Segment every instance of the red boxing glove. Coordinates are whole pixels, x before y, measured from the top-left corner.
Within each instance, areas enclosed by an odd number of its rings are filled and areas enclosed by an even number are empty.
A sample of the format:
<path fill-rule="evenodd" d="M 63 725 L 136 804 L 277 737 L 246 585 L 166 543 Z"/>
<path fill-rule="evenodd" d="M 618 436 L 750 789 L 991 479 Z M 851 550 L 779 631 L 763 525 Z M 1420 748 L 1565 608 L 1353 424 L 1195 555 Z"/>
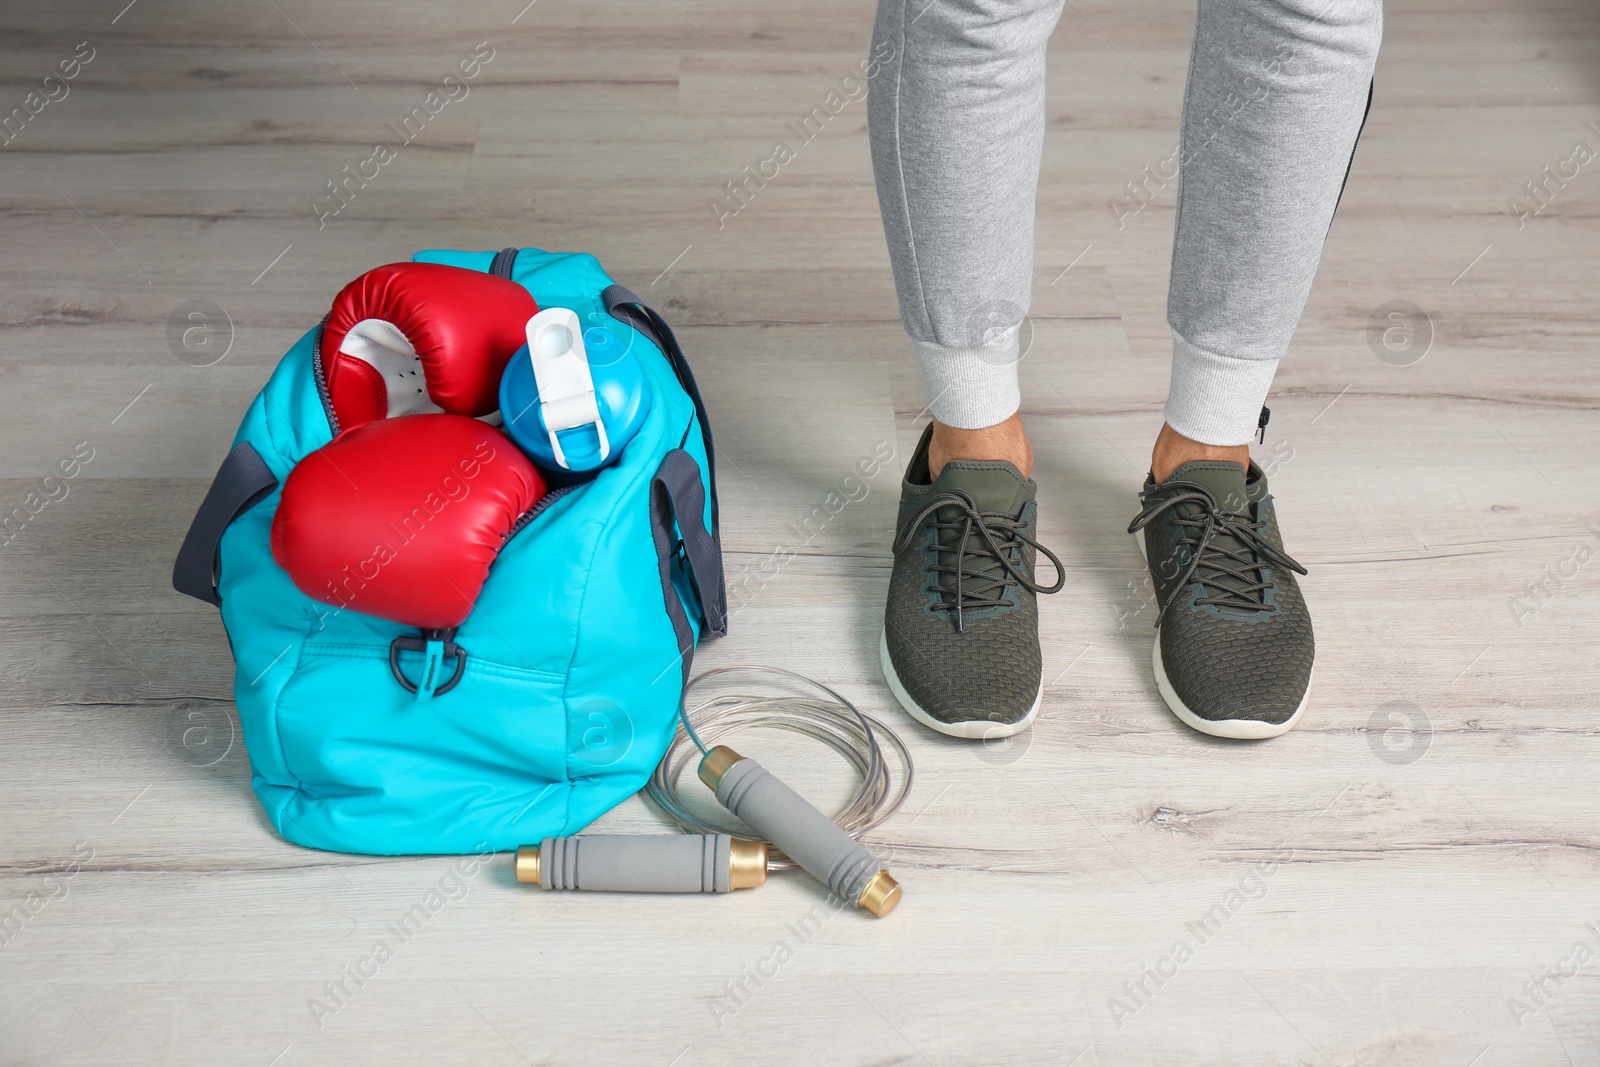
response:
<path fill-rule="evenodd" d="M 377 267 L 351 282 L 337 295 L 322 333 L 320 348 L 329 395 L 343 430 L 389 416 L 443 412 L 474 417 L 488 414 L 498 408 L 498 388 L 506 363 L 526 341 L 525 324 L 540 309 L 525 288 L 506 279 L 455 266 L 406 262 Z"/>
<path fill-rule="evenodd" d="M 466 619 L 512 526 L 545 494 L 545 481 L 526 457 L 497 429 L 462 415 L 435 414 L 372 422 L 342 433 L 329 444 L 307 455 L 287 476 L 271 531 L 272 556 L 306 596 L 425 630 L 454 628 Z"/>

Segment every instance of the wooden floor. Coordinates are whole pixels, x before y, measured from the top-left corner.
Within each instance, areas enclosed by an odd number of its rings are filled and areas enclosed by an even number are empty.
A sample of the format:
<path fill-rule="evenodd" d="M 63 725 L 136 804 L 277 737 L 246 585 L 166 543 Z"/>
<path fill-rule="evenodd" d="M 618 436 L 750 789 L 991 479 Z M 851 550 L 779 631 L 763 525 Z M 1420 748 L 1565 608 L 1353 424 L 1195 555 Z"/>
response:
<path fill-rule="evenodd" d="M 1153 604 L 1125 527 L 1164 396 L 1171 187 L 1119 228 L 1108 202 L 1172 151 L 1193 10 L 1185 0 L 1073 0 L 1055 37 L 1024 412 L 1038 451 L 1044 538 L 1067 562 L 1068 590 L 1043 604 L 1047 695 L 1032 732 L 991 748 L 929 736 L 896 712 L 875 653 L 896 489 L 893 465 L 804 545 L 794 530 L 865 455 L 914 443 L 924 398 L 896 314 L 868 159 L 864 101 L 851 100 L 744 209 L 719 223 L 712 203 L 867 55 L 868 0 L 665 0 L 209 4 L 191 0 L 19 0 L 0 11 L 0 114 L 76 53 L 79 73 L 0 150 L 0 512 L 54 496 L 0 551 L 0 912 L 24 909 L 0 943 L 0 1062 L 7 1064 L 531 1064 L 1572 1065 L 1600 1065 L 1600 665 L 1600 370 L 1600 16 L 1591 0 L 1395 0 L 1372 112 L 1304 323 L 1277 380 L 1264 459 L 1316 618 L 1320 651 L 1311 709 L 1291 735 L 1249 746 L 1200 738 L 1169 716 L 1149 676 Z M 888 921 L 841 913 L 803 940 L 792 929 L 823 897 L 803 874 L 730 898 L 547 897 L 515 885 L 504 855 L 333 1014 L 311 1009 L 390 922 L 436 887 L 450 860 L 357 858 L 306 851 L 277 839 L 255 801 L 230 695 L 234 668 L 215 612 L 170 591 L 171 557 L 246 405 L 277 359 L 350 277 L 428 246 L 487 249 L 513 244 L 592 251 L 675 323 L 703 382 L 718 434 L 729 563 L 736 576 L 788 544 L 799 557 L 738 600 L 732 636 L 703 650 L 700 666 L 763 662 L 815 674 L 903 727 L 919 766 L 908 807 L 877 834 L 907 895 Z M 469 86 L 334 216 L 325 185 L 355 165 L 481 41 L 493 51 Z M 752 736 L 827 802 L 848 788 L 844 765 Z M 793 956 L 745 998 L 727 994 L 784 940 Z M 657 819 L 635 798 L 599 825 L 641 831 Z M 1512 203 L 1549 168 L 1546 206 L 1521 221 Z M 1369 321 L 1391 301 L 1406 302 L 1389 350 Z M 182 344 L 183 315 L 197 307 L 218 329 Z M 76 453 L 76 478 L 43 481 Z"/>

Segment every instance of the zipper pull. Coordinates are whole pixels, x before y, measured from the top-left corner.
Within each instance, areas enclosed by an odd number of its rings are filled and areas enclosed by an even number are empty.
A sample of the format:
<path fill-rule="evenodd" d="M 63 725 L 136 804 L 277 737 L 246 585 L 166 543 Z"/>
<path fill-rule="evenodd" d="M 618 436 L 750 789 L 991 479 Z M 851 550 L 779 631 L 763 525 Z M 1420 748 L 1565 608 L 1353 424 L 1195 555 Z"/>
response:
<path fill-rule="evenodd" d="M 1270 408 L 1263 406 L 1258 419 L 1258 430 L 1259 434 L 1258 443 L 1264 445 L 1265 431 L 1270 418 Z"/>

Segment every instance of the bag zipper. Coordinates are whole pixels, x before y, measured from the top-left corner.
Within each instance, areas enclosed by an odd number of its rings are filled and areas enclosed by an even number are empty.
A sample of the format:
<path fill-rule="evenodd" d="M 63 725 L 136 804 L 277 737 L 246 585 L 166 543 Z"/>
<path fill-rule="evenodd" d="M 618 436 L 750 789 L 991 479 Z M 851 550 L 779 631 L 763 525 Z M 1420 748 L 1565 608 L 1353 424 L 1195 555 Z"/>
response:
<path fill-rule="evenodd" d="M 528 525 L 546 509 L 560 499 L 577 489 L 590 483 L 591 479 L 585 479 L 559 488 L 547 493 L 517 519 L 504 536 L 502 544 L 509 542 L 513 537 Z"/>
<path fill-rule="evenodd" d="M 313 337 L 312 364 L 315 381 L 324 410 L 334 437 L 338 436 L 341 431 L 339 422 L 331 401 L 331 396 L 327 383 L 320 347 L 328 317 L 326 314 L 320 322 Z"/>

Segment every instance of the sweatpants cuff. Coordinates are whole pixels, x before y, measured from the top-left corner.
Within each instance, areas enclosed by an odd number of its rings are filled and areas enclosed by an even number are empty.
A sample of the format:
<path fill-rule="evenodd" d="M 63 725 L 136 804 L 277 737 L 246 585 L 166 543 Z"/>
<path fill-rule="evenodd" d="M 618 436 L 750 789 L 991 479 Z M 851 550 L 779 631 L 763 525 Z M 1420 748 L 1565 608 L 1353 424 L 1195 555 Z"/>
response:
<path fill-rule="evenodd" d="M 1279 361 L 1246 359 L 1222 355 L 1197 347 L 1175 332 L 1169 392 L 1164 414 L 1166 422 L 1186 438 L 1214 446 L 1231 446 L 1249 443 L 1256 436 L 1260 412 L 1272 383 Z"/>
<path fill-rule="evenodd" d="M 955 348 L 914 340 L 913 345 L 923 373 L 930 414 L 941 423 L 959 429 L 981 429 L 1003 422 L 1020 408 L 1020 393 L 1017 364 L 1020 358 L 1018 326 L 1013 326 L 983 346 Z"/>

